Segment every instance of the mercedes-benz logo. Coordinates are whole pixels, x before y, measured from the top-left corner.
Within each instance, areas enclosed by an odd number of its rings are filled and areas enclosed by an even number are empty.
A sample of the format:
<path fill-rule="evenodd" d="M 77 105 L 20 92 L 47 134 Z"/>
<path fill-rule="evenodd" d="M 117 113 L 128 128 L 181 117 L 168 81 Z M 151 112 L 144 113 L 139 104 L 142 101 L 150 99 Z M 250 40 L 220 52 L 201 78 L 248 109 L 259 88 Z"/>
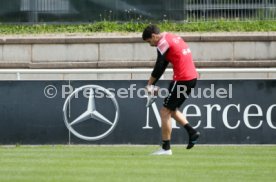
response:
<path fill-rule="evenodd" d="M 64 103 L 63 110 L 63 116 L 65 124 L 69 131 L 77 137 L 84 140 L 91 141 L 99 140 L 105 137 L 112 132 L 112 131 L 115 127 L 118 121 L 119 115 L 119 107 L 114 95 L 108 90 L 100 86 L 96 85 L 85 85 L 74 90 L 66 99 Z M 69 120 L 67 110 L 68 112 L 68 106 L 73 96 L 82 91 L 86 90 L 87 88 L 89 92 L 89 97 L 86 111 L 85 111 L 72 121 Z M 107 97 L 105 98 L 110 98 L 112 101 L 114 108 L 115 112 L 115 116 L 113 120 L 111 121 L 104 116 L 104 115 L 97 111 L 96 105 L 95 102 L 95 90 L 100 91 L 102 91 Z M 92 122 L 101 122 L 108 126 L 106 131 L 101 134 L 96 135 L 98 136 L 86 136 L 76 131 L 74 128 L 76 125 L 82 122 Z"/>

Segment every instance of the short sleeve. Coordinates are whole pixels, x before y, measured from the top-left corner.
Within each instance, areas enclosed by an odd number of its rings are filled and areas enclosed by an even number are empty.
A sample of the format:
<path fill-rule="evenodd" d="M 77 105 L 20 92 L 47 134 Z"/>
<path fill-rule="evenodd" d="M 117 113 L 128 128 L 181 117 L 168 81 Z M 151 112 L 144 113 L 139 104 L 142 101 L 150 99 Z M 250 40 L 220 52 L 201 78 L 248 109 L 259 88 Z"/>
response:
<path fill-rule="evenodd" d="M 162 55 L 164 55 L 164 54 L 169 48 L 169 44 L 165 38 L 164 37 L 162 38 L 161 39 L 158 44 L 157 47 L 157 48 Z"/>

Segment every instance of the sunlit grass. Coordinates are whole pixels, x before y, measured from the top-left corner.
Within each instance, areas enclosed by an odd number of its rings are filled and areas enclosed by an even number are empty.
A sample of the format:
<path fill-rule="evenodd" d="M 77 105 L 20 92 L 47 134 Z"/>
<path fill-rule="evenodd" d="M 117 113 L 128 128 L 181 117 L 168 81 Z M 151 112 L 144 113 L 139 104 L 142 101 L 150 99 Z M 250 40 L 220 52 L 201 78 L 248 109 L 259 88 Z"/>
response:
<path fill-rule="evenodd" d="M 48 34 L 85 33 L 83 34 L 98 32 L 141 32 L 150 22 L 145 23 L 139 22 L 129 22 L 123 23 L 115 22 L 104 21 L 88 24 L 46 24 L 24 25 L 0 24 L 0 34 L 5 35 L 10 34 L 14 35 L 19 34 Z M 167 21 L 156 23 L 163 31 L 182 32 L 257 32 L 276 31 L 276 21 L 231 21 L 217 20 L 219 21 L 201 22 L 190 23 L 172 22 L 167 22 Z"/>
<path fill-rule="evenodd" d="M 191 150 L 186 150 L 184 146 L 172 146 L 173 152 L 173 156 L 152 156 L 148 154 L 159 148 L 156 146 L 20 146 L 10 147 L 2 146 L 0 149 L 0 181 L 5 182 L 9 181 L 13 182 L 20 181 L 32 182 L 55 181 L 59 182 L 78 181 L 139 181 L 203 181 L 207 182 L 220 181 L 276 181 L 276 146 L 197 146 Z"/>

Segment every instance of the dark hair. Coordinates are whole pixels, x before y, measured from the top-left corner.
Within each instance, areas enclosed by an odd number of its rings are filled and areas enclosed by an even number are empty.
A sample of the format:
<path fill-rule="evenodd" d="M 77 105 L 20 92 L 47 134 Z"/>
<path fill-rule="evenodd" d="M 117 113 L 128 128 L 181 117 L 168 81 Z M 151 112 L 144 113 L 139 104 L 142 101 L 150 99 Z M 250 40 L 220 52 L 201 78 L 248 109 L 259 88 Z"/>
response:
<path fill-rule="evenodd" d="M 144 30 L 142 36 L 143 40 L 145 40 L 151 38 L 153 33 L 155 34 L 159 34 L 160 33 L 160 29 L 155 25 L 148 25 Z"/>

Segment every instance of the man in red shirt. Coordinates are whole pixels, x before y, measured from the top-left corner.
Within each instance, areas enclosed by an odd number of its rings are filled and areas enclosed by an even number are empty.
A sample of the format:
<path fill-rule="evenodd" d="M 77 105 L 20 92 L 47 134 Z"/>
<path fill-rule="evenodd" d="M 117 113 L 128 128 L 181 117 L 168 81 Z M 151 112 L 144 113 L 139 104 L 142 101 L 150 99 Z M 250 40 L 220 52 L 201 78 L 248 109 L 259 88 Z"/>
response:
<path fill-rule="evenodd" d="M 153 155 L 172 155 L 170 144 L 172 128 L 171 125 L 171 116 L 181 125 L 186 129 L 189 135 L 189 142 L 186 149 L 192 148 L 197 141 L 200 133 L 193 128 L 191 126 L 187 120 L 182 113 L 178 109 L 183 103 L 191 91 L 191 89 L 195 87 L 198 75 L 195 66 L 193 62 L 191 51 L 187 44 L 183 40 L 182 38 L 173 34 L 165 32 L 161 33 L 158 27 L 154 25 L 148 25 L 143 32 L 142 38 L 152 46 L 157 47 L 158 54 L 156 63 L 154 68 L 148 81 L 147 87 L 149 92 L 153 92 L 151 91 L 152 85 L 155 85 L 164 72 L 168 64 L 171 63 L 173 68 L 173 81 L 171 81 L 169 88 L 169 93 L 168 97 L 164 101 L 163 106 L 160 111 L 162 123 L 162 148 L 159 150 L 153 153 Z M 185 94 L 176 93 L 179 90 L 179 88 L 184 88 Z"/>

